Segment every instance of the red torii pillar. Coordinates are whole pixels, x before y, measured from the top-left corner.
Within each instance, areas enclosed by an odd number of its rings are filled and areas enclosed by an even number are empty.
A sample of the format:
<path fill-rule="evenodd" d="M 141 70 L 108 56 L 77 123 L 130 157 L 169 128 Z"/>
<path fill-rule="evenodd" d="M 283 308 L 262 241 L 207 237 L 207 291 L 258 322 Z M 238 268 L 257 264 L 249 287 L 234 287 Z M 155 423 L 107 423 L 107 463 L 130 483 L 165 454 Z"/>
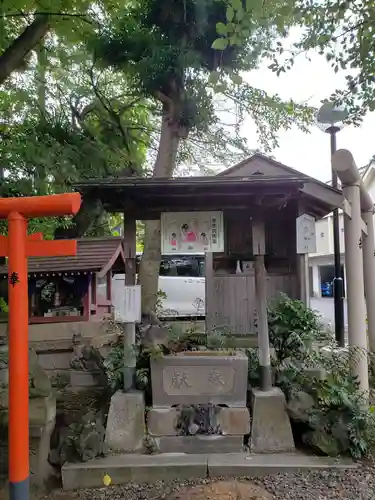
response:
<path fill-rule="evenodd" d="M 76 254 L 76 241 L 62 240 L 42 241 L 42 234 L 27 235 L 27 219 L 34 217 L 72 215 L 78 212 L 81 202 L 80 194 L 75 193 L 57 195 L 33 197 L 0 198 L 0 218 L 8 218 L 8 237 L 0 236 L 0 256 L 8 256 L 8 267 L 9 317 L 8 321 L 9 337 L 9 484 L 10 500 L 29 500 L 29 405 L 28 354 L 28 273 L 27 256 L 59 256 Z"/>

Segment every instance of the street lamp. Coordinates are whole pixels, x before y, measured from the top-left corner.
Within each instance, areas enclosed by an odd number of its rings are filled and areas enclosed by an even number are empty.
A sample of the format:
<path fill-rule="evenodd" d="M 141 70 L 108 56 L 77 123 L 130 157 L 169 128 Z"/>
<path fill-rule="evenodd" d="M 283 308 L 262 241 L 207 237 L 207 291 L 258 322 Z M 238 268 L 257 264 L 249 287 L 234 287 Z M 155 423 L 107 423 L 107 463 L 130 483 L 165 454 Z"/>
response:
<path fill-rule="evenodd" d="M 344 303 L 344 294 L 343 279 L 341 269 L 340 242 L 339 213 L 338 209 L 333 210 L 333 228 L 334 250 L 334 278 L 333 282 L 334 298 L 335 334 L 336 341 L 340 347 L 345 347 Z M 331 103 L 324 103 L 318 112 L 317 117 L 317 123 L 319 128 L 324 132 L 330 134 L 330 141 L 331 157 L 336 151 L 336 134 L 344 127 L 344 122 L 348 116 L 348 111 L 344 108 L 340 106 L 336 106 Z M 332 187 L 338 189 L 338 179 L 337 174 L 332 168 Z"/>

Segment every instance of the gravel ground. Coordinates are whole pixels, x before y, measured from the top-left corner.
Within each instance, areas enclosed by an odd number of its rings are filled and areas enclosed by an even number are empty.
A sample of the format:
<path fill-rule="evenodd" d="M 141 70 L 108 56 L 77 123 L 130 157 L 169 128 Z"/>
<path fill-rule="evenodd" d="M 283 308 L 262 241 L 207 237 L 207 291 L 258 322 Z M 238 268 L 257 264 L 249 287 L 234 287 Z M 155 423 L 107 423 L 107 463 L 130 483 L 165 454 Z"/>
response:
<path fill-rule="evenodd" d="M 32 495 L 32 500 L 81 500 L 225 500 L 367 500 L 375 500 L 375 465 L 362 465 L 358 469 L 339 472 L 326 471 L 276 475 L 258 479 L 254 478 L 220 478 L 191 481 L 177 481 L 168 483 L 160 482 L 150 485 L 140 485 L 132 484 L 71 492 L 55 491 L 42 498 Z M 0 500 L 7 498 L 0 493 Z"/>

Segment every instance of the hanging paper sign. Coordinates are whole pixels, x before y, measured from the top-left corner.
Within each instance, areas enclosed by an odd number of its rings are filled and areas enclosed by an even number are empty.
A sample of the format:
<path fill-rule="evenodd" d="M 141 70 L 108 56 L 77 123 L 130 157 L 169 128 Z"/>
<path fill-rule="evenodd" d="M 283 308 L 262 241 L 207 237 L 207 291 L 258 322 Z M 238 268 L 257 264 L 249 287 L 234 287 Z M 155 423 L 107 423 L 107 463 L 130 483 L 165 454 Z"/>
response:
<path fill-rule="evenodd" d="M 178 212 L 176 213 L 162 213 L 161 218 L 161 238 L 162 254 L 167 254 L 180 253 L 189 254 L 211 252 L 224 252 L 224 239 L 223 216 L 223 212 Z"/>
<path fill-rule="evenodd" d="M 296 219 L 296 232 L 297 250 L 297 254 L 303 254 L 316 253 L 317 250 L 316 245 L 315 218 L 307 214 L 303 214 Z"/>

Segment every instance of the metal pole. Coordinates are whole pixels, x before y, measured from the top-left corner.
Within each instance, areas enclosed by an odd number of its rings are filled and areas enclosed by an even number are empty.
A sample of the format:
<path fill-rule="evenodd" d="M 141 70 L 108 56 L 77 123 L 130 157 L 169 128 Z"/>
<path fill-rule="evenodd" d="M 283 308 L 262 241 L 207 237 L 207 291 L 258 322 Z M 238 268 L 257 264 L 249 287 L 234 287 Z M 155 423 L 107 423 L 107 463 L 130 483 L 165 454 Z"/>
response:
<path fill-rule="evenodd" d="M 8 217 L 9 247 L 8 267 L 9 321 L 9 453 L 9 494 L 10 500 L 29 500 L 29 391 L 28 362 L 28 279 L 26 249 L 27 229 L 26 219 L 19 213 L 11 212 Z"/>
<path fill-rule="evenodd" d="M 340 238 L 339 215 L 339 210 L 335 209 L 333 212 L 333 233 L 334 255 L 334 278 L 333 282 L 334 298 L 335 333 L 335 337 L 336 341 L 340 347 L 345 347 L 345 336 L 344 313 L 344 291 L 342 274 L 341 269 Z M 330 136 L 331 158 L 336 151 L 336 134 L 339 129 L 333 126 L 328 129 Z M 334 169 L 332 169 L 332 187 L 338 189 L 338 176 Z"/>

